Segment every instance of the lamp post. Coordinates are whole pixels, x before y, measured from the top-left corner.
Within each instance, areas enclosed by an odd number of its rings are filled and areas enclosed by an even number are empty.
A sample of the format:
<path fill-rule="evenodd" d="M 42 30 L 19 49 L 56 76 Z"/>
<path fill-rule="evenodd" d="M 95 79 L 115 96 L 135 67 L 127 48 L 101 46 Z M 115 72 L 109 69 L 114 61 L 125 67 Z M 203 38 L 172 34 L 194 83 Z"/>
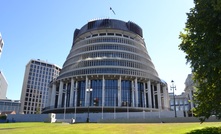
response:
<path fill-rule="evenodd" d="M 174 89 L 176 90 L 176 86 L 174 85 L 174 81 L 172 79 L 171 84 L 172 82 L 172 86 L 170 86 L 171 90 L 173 90 L 173 93 L 174 105 L 175 117 L 177 117 L 176 110 L 175 98 Z"/>
<path fill-rule="evenodd" d="M 91 101 L 90 97 L 91 99 L 91 93 L 93 90 L 91 87 L 90 89 L 86 89 L 87 93 L 89 93 L 89 97 L 87 98 L 89 98 L 88 103 L 88 113 L 87 122 L 90 122 L 89 115 L 89 106 L 91 102 L 90 99 Z"/>

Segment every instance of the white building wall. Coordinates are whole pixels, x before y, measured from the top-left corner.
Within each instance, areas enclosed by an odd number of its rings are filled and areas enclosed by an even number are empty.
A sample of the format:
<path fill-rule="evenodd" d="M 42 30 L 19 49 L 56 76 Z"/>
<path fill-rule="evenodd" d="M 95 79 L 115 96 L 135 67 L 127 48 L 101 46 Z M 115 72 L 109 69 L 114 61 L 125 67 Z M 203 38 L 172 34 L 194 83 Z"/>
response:
<path fill-rule="evenodd" d="M 6 79 L 1 71 L 0 72 L 0 99 L 6 99 L 6 96 L 8 84 L 6 80 Z"/>

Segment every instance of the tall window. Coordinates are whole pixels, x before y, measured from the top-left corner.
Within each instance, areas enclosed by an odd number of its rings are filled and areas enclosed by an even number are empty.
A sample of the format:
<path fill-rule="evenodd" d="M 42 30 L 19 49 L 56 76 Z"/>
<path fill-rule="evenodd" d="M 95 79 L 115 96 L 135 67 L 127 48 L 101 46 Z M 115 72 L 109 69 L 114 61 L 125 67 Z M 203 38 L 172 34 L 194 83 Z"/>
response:
<path fill-rule="evenodd" d="M 121 93 L 122 99 L 120 100 L 122 100 L 121 104 L 122 102 L 121 106 L 128 106 L 126 105 L 131 106 L 132 101 L 131 98 L 132 94 L 131 96 L 131 89 L 132 89 L 131 85 L 131 81 L 127 80 L 122 80 L 121 83 Z"/>
<path fill-rule="evenodd" d="M 78 84 L 79 85 L 77 90 L 78 90 L 77 94 L 78 93 L 77 97 L 78 95 L 77 101 L 77 105 L 80 106 L 85 106 L 85 81 L 79 81 Z"/>
<path fill-rule="evenodd" d="M 118 89 L 118 81 L 116 80 L 105 80 L 105 106 L 114 106 L 115 104 L 115 107 L 118 103 L 118 97 L 117 99 L 118 95 L 118 91 L 117 93 Z"/>
<path fill-rule="evenodd" d="M 91 87 L 93 90 L 91 94 L 92 94 L 90 100 L 91 98 L 90 105 L 93 106 L 102 106 L 102 80 L 91 80 Z"/>

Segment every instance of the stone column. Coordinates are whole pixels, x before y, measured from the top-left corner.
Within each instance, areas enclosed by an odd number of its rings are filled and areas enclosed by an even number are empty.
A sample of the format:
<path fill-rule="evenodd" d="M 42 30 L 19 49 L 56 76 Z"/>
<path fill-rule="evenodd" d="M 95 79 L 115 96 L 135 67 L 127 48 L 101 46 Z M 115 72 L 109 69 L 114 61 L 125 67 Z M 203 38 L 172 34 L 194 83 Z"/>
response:
<path fill-rule="evenodd" d="M 61 107 L 62 101 L 63 87 L 63 81 L 60 81 L 59 89 L 58 102 L 58 107 Z"/>
<path fill-rule="evenodd" d="M 50 106 L 53 106 L 54 108 L 56 94 L 56 84 L 54 82 L 52 85 L 52 90 L 50 102 Z"/>
<path fill-rule="evenodd" d="M 118 80 L 118 106 L 121 106 L 121 75 Z"/>
<path fill-rule="evenodd" d="M 73 106 L 74 92 L 75 90 L 74 83 L 74 79 L 72 77 L 71 82 L 70 95 L 70 103 L 69 101 L 70 107 L 74 107 Z"/>
<path fill-rule="evenodd" d="M 157 97 L 158 101 L 158 109 L 161 110 L 162 108 L 161 104 L 162 106 L 161 99 L 161 94 L 160 83 L 158 83 L 157 86 L 157 93 L 158 99 Z"/>
<path fill-rule="evenodd" d="M 151 108 L 152 108 L 152 103 L 151 90 L 151 83 L 149 79 L 148 84 L 148 107 Z"/>

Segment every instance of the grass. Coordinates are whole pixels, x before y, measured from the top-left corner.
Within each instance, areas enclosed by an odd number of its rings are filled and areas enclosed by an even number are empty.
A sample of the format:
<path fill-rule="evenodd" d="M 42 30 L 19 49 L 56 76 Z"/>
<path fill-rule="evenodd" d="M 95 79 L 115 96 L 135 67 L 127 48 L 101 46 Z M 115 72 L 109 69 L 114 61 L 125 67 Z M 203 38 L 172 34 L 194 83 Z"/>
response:
<path fill-rule="evenodd" d="M 206 122 L 202 124 L 198 123 L 143 123 L 118 123 L 120 124 L 114 123 L 82 123 L 74 124 L 52 123 L 34 123 L 27 122 L 29 123 L 8 123 L 0 124 L 0 134 L 55 134 L 64 134 L 68 133 L 79 134 L 186 134 L 203 134 L 201 133 L 215 134 L 221 132 L 221 123 L 219 122 Z"/>

